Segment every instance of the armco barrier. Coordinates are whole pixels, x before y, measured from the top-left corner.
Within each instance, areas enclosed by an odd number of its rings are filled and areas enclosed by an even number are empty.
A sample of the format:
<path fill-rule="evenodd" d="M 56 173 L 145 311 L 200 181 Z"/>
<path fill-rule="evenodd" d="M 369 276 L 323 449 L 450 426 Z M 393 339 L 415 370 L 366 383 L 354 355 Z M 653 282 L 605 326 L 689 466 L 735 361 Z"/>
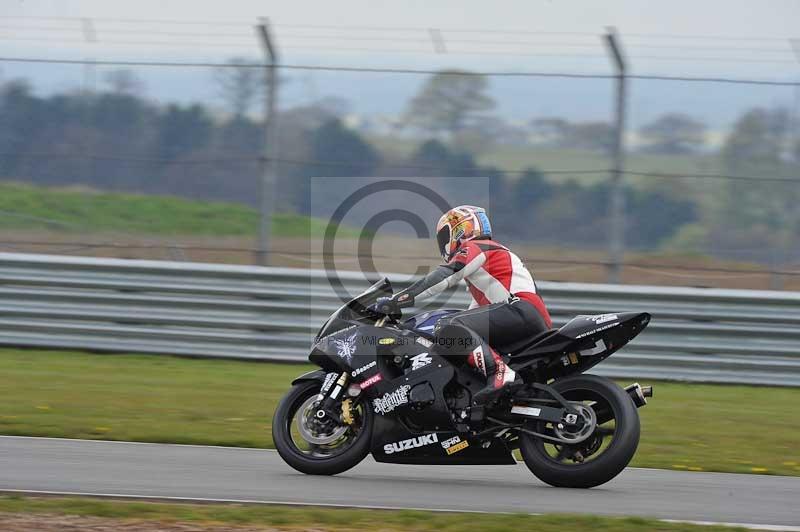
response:
<path fill-rule="evenodd" d="M 341 302 L 324 271 L 176 262 L 146 261 L 0 253 L 0 345 L 63 348 L 111 352 L 132 352 L 297 362 L 305 360 L 313 332 Z M 784 292 L 542 282 L 538 286 L 558 326 L 574 315 L 631 310 L 649 311 L 653 316 L 650 327 L 630 344 L 592 371 L 602 374 L 625 377 L 800 386 L 800 293 Z M 368 285 L 362 273 L 338 273 L 345 288 L 353 295 Z M 467 297 L 462 291 L 450 295 L 446 306 L 466 307 Z"/>

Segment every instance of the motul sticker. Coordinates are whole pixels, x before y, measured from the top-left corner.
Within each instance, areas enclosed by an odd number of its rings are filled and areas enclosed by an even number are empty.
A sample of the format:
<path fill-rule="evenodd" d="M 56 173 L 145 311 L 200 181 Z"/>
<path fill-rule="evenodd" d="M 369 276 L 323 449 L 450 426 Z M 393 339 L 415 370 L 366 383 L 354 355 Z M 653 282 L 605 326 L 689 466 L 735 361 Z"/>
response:
<path fill-rule="evenodd" d="M 365 389 L 382 380 L 382 378 L 381 374 L 377 374 L 360 383 L 359 385 L 362 390 Z"/>

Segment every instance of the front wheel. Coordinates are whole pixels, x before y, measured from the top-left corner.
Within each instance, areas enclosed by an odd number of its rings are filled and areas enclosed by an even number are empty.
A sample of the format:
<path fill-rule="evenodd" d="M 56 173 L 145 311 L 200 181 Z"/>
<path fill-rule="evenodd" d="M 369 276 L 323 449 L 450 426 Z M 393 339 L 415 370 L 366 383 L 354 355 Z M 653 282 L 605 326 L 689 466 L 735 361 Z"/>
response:
<path fill-rule="evenodd" d="M 295 469 L 303 473 L 317 475 L 334 475 L 352 468 L 365 458 L 369 451 L 372 429 L 372 411 L 361 404 L 351 402 L 348 398 L 343 404 L 343 418 L 347 422 L 342 424 L 328 418 L 323 421 L 318 420 L 315 416 L 321 383 L 315 381 L 300 383 L 292 387 L 277 407 L 272 424 L 272 435 L 277 450 L 285 462 Z"/>
<path fill-rule="evenodd" d="M 558 443 L 546 440 L 524 432 L 520 433 L 520 451 L 526 464 L 533 474 L 546 483 L 558 487 L 589 488 L 608 482 L 620 473 L 632 459 L 638 446 L 640 434 L 640 423 L 637 410 L 632 400 L 616 383 L 604 377 L 582 374 L 555 382 L 551 386 L 569 401 L 575 403 L 580 414 L 589 420 L 593 429 L 589 435 L 579 432 L 571 433 L 545 422 L 533 422 L 528 428 L 538 433 L 556 435 L 564 439 L 575 439 L 575 444 Z"/>

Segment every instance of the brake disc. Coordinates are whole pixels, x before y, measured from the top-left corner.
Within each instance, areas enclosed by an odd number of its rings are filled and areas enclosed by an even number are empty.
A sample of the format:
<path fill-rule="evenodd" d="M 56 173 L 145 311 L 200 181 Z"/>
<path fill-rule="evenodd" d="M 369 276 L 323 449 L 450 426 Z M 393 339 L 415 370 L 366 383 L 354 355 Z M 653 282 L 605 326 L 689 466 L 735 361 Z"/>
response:
<path fill-rule="evenodd" d="M 335 442 L 341 438 L 348 429 L 347 425 L 339 425 L 331 428 L 326 424 L 321 423 L 315 418 L 316 408 L 316 396 L 311 396 L 304 402 L 298 410 L 297 419 L 297 427 L 302 438 L 309 443 L 317 445 L 326 445 Z"/>

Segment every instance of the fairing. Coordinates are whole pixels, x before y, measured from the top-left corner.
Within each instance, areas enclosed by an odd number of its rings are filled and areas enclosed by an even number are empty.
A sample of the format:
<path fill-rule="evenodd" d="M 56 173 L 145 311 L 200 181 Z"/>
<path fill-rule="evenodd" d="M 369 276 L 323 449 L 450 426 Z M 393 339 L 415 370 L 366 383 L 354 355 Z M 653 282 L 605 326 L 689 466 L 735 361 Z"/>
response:
<path fill-rule="evenodd" d="M 549 361 L 558 371 L 547 375 L 550 377 L 583 372 L 606 359 L 633 339 L 648 325 L 651 317 L 648 313 L 623 312 L 595 315 L 583 315 L 575 317 L 563 326 L 513 354 L 510 363 L 515 370 L 539 361 Z"/>
<path fill-rule="evenodd" d="M 464 363 L 463 357 L 449 359 L 436 353 L 431 332 L 436 321 L 456 310 L 446 310 L 424 313 L 411 318 L 399 326 L 376 326 L 377 317 L 367 309 L 381 295 L 391 294 L 391 285 L 384 279 L 336 311 L 317 334 L 309 360 L 324 369 L 301 376 L 297 381 L 324 379 L 325 372 L 348 372 L 352 382 L 361 385 L 361 401 L 373 412 L 374 428 L 370 449 L 376 461 L 413 464 L 515 464 L 513 454 L 501 438 L 481 442 L 470 439 L 466 421 L 455 414 L 470 405 L 471 397 L 486 384 Z M 542 360 L 549 364 L 558 364 L 559 358 L 570 352 L 577 352 L 579 363 L 563 370 L 564 374 L 582 371 L 608 356 L 635 336 L 650 320 L 646 313 L 619 313 L 614 315 L 580 316 L 512 357 L 512 367 Z M 603 350 L 597 350 L 598 342 L 603 342 Z"/>

